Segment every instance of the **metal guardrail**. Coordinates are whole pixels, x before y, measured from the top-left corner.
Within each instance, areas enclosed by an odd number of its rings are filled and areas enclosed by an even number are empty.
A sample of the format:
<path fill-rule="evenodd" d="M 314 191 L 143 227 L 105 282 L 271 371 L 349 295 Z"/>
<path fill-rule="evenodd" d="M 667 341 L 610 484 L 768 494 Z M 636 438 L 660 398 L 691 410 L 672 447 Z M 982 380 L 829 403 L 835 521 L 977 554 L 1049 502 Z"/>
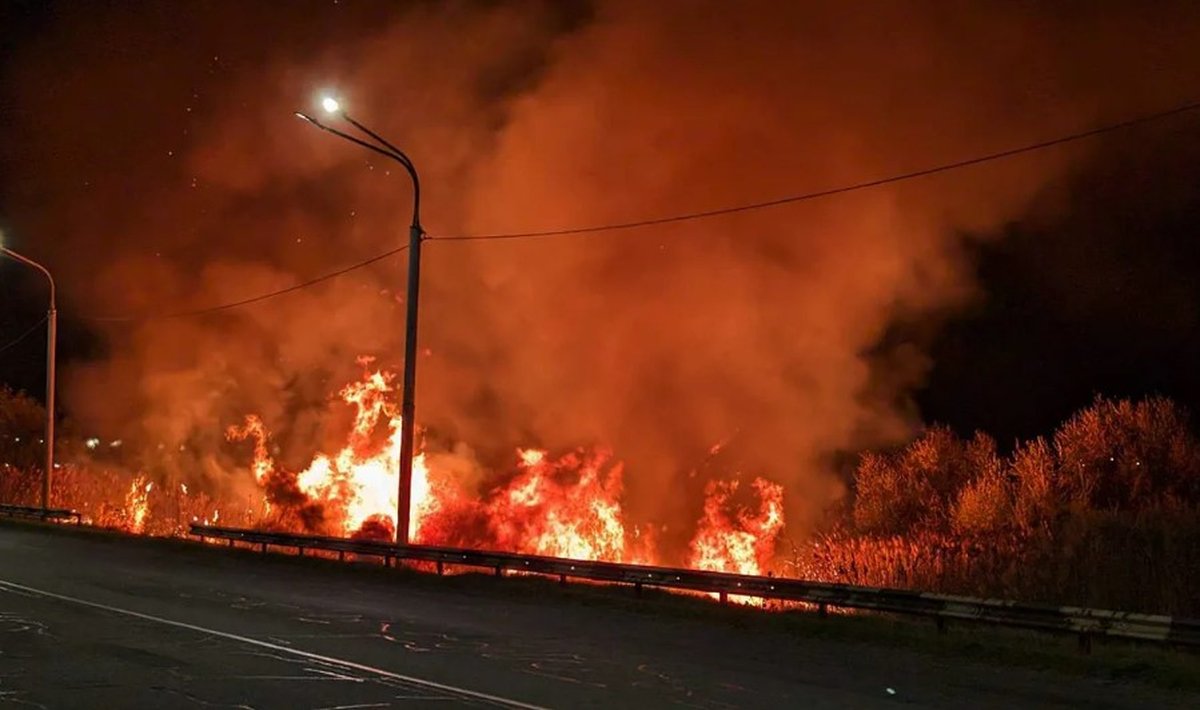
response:
<path fill-rule="evenodd" d="M 224 539 L 232 546 L 239 542 L 256 545 L 265 553 L 271 547 L 295 548 L 301 556 L 305 550 L 323 550 L 379 557 L 389 566 L 393 560 L 433 562 L 441 575 L 446 565 L 488 568 L 498 576 L 510 571 L 556 576 L 564 583 L 569 579 L 630 584 L 639 592 L 644 586 L 715 594 L 724 602 L 730 594 L 812 604 L 823 614 L 831 607 L 929 617 L 943 630 L 947 621 L 965 621 L 1078 635 L 1081 650 L 1089 652 L 1092 639 L 1107 637 L 1200 647 L 1200 620 L 1174 618 L 1169 616 L 1071 607 L 1059 607 L 904 590 L 825 583 L 786 578 L 755 576 L 662 567 L 577 560 L 499 552 L 416 545 L 401 546 L 388 542 L 305 535 L 199 525 L 191 525 L 191 534 L 202 539 Z"/>
<path fill-rule="evenodd" d="M 74 510 L 0 504 L 0 515 L 11 517 L 29 518 L 50 521 L 72 521 L 77 524 L 81 523 L 81 514 Z"/>

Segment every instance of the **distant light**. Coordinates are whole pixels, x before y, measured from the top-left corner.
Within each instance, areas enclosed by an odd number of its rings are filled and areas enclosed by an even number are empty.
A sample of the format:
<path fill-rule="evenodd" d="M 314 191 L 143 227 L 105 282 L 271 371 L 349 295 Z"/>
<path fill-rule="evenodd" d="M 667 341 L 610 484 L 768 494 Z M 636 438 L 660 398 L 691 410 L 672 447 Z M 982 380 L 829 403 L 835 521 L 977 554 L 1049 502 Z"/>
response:
<path fill-rule="evenodd" d="M 329 113 L 337 113 L 340 109 L 340 104 L 334 97 L 324 97 L 321 102 L 322 108 Z"/>
<path fill-rule="evenodd" d="M 88 438 L 85 443 L 87 448 L 93 450 L 97 448 L 100 443 L 100 439 L 96 438 Z"/>

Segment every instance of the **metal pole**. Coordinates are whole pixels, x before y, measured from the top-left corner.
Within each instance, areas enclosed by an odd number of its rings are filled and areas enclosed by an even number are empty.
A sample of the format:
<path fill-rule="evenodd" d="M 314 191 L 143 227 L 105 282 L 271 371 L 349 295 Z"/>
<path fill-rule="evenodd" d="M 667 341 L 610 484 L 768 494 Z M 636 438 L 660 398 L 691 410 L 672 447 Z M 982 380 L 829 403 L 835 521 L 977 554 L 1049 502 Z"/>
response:
<path fill-rule="evenodd" d="M 401 429 L 401 445 L 398 482 L 397 518 L 395 537 L 397 544 L 408 544 L 411 513 L 411 487 L 414 452 L 415 381 L 417 358 L 418 311 L 421 245 L 424 235 L 420 220 L 420 204 L 421 192 L 419 176 L 410 158 L 401 150 L 376 133 L 336 107 L 333 112 L 378 143 L 373 144 L 333 128 L 306 114 L 297 112 L 298 117 L 327 132 L 400 163 L 407 171 L 412 181 L 413 191 L 413 207 L 409 238 L 409 255 L 406 306 L 404 371 L 402 380 Z"/>
<path fill-rule="evenodd" d="M 49 270 L 37 262 L 6 247 L 0 246 L 0 254 L 6 255 L 41 272 L 47 279 L 49 286 L 49 305 L 47 323 L 46 421 L 45 443 L 46 449 L 45 468 L 42 485 L 42 510 L 49 508 L 54 461 L 54 443 L 56 379 L 56 350 L 57 328 L 56 289 L 54 280 Z"/>
<path fill-rule="evenodd" d="M 407 544 L 409 540 L 409 525 L 411 514 L 411 488 L 414 448 L 415 387 L 418 325 L 418 307 L 422 229 L 415 219 L 410 228 L 408 275 L 406 302 L 405 347 L 401 417 L 401 441 L 396 540 L 398 544 Z"/>
<path fill-rule="evenodd" d="M 55 434 L 56 365 L 57 313 L 55 304 L 52 299 L 48 314 L 46 396 L 46 430 L 45 441 L 46 447 L 45 470 L 43 478 L 42 495 L 42 509 L 50 508 L 51 482 L 54 466 Z"/>

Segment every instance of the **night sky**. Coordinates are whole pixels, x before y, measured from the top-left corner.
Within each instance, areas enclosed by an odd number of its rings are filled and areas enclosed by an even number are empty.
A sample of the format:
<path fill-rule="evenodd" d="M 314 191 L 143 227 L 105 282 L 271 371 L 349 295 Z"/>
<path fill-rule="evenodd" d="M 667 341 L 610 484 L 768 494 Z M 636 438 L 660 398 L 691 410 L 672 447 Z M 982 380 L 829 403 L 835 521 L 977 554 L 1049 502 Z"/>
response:
<path fill-rule="evenodd" d="M 924 422 L 944 422 L 963 432 L 985 429 L 1003 443 L 1044 433 L 1098 394 L 1121 396 L 1167 395 L 1200 409 L 1200 251 L 1195 244 L 1200 223 L 1200 120 L 1199 112 L 1093 141 L 1085 155 L 1041 185 L 1034 200 L 998 225 L 988 225 L 965 241 L 964 258 L 975 281 L 972 295 L 942 312 L 897 319 L 883 338 L 901 338 L 924 349 L 927 371 L 909 392 Z M 0 8 L 0 224 L 13 233 L 16 248 L 51 259 L 65 273 L 77 276 L 105 258 L 102 238 L 95 253 L 54 248 L 55 235 L 34 232 L 39 226 L 57 223 L 43 212 L 79 209 L 79 214 L 64 222 L 77 226 L 114 215 L 110 208 L 98 208 L 86 179 L 123 183 L 102 195 L 104 200 L 125 199 L 132 205 L 120 219 L 136 220 L 140 184 L 160 182 L 154 189 L 186 191 L 195 187 L 163 154 L 159 164 L 147 163 L 149 152 L 159 153 L 166 124 L 175 127 L 178 150 L 186 150 L 192 139 L 184 129 L 221 108 L 222 97 L 213 93 L 263 63 L 300 58 L 332 35 L 353 43 L 393 15 L 388 3 L 236 3 L 240 16 L 224 4 L 221 12 L 203 13 L 192 7 L 186 19 L 171 20 L 172 3 L 74 3 L 7 0 Z M 31 136 L 39 121 L 21 103 L 40 61 L 47 67 L 45 111 L 57 104 L 54 96 L 89 92 L 88 57 L 75 49 L 77 43 L 95 49 L 97 43 L 143 54 L 144 73 L 127 77 L 138 86 L 135 110 L 122 112 L 120 122 L 84 114 L 71 116 L 73 139 L 57 149 L 79 160 L 78 182 L 26 184 Z M 15 263 L 0 263 L 0 347 L 36 322 L 43 312 L 42 282 Z M 69 365 L 104 358 L 108 346 L 103 330 L 79 319 L 87 299 L 64 297 L 61 357 Z M 0 381 L 20 389 L 40 392 L 44 351 L 40 333 L 0 354 Z M 115 34 L 122 21 L 143 6 L 152 16 L 136 25 L 177 33 L 153 37 Z M 111 152 L 129 150 L 129 160 L 142 160 L 126 182 Z M 157 67 L 154 52 L 175 42 L 183 45 L 169 65 Z M 1200 97 L 1200 81 L 1175 87 L 1179 102 Z M 203 239 L 179 245 L 164 236 L 160 248 L 204 251 Z M 579 7 L 561 22 L 587 24 L 588 9 Z M 85 101 L 64 100 L 64 110 L 78 110 Z M 1048 120 L 1043 137 L 1064 127 Z M 61 128 L 66 119 L 59 114 L 45 119 Z M 71 283 L 62 283 L 63 292 L 85 293 Z M 157 140 L 153 151 L 132 144 Z M 278 46 L 264 49 L 279 28 Z M 844 178 L 875 178 L 877 170 Z M 769 151 L 746 160 L 770 161 Z M 76 33 L 109 33 L 81 40 Z M 175 227 L 186 231 L 187 212 Z M 141 115 L 148 125 L 126 123 Z M 793 192 L 811 187 L 797 180 Z"/>

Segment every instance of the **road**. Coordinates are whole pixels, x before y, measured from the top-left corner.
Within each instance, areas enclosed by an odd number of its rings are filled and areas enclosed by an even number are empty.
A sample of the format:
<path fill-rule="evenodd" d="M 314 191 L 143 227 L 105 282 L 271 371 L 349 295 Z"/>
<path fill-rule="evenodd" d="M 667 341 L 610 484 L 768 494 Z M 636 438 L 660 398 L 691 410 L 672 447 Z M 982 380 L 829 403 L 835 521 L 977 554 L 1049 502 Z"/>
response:
<path fill-rule="evenodd" d="M 507 707 L 897 707 L 1194 707 L 1196 698 L 1153 688 L 1024 669 L 998 668 L 916 650 L 818 638 L 715 619 L 653 614 L 634 608 L 512 592 L 536 586 L 479 580 L 469 583 L 270 556 L 231 553 L 219 548 L 5 524 L 0 525 L 0 706 L 59 708 L 294 708 L 327 709 L 478 706 Z"/>

